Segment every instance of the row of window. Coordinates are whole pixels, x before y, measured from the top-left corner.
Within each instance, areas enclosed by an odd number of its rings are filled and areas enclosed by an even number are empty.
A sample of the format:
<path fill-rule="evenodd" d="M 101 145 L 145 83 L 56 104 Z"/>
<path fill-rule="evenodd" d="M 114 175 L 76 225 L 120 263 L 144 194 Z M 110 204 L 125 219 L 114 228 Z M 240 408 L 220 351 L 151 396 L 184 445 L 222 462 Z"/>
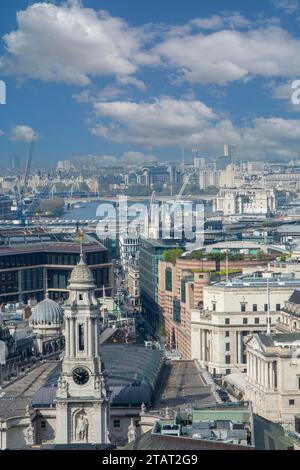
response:
<path fill-rule="evenodd" d="M 246 310 L 247 303 L 241 303 L 240 311 L 243 312 L 249 311 L 251 310 Z M 257 312 L 258 310 L 258 306 L 257 304 L 253 304 L 252 307 L 252 312 Z M 215 311 L 216 311 L 216 302 L 214 301 L 212 301 L 212 310 Z M 277 311 L 281 311 L 281 304 L 276 304 L 275 309 Z M 268 310 L 268 304 L 264 304 L 264 306 L 263 311 L 267 312 Z"/>
<path fill-rule="evenodd" d="M 260 319 L 259 317 L 255 317 L 254 320 L 254 324 L 258 324 L 260 323 Z M 244 325 L 248 324 L 248 318 L 243 318 L 242 320 Z M 225 318 L 225 324 L 228 325 L 230 324 L 230 318 Z M 266 319 L 266 323 L 268 321 L 267 317 Z"/>
<path fill-rule="evenodd" d="M 68 265 L 73 266 L 77 264 L 79 260 L 79 254 L 65 253 L 53 253 L 38 252 L 34 253 L 9 255 L 5 256 L 0 256 L 0 268 L 22 267 L 47 264 L 50 265 Z M 108 262 L 108 251 L 100 251 L 98 252 L 94 252 L 86 253 L 86 260 L 87 264 L 92 265 L 100 264 Z"/>
<path fill-rule="evenodd" d="M 231 356 L 229 355 L 225 355 L 225 364 L 231 364 Z M 243 364 L 246 364 L 247 360 L 246 356 L 247 355 L 243 354 L 242 361 Z"/>

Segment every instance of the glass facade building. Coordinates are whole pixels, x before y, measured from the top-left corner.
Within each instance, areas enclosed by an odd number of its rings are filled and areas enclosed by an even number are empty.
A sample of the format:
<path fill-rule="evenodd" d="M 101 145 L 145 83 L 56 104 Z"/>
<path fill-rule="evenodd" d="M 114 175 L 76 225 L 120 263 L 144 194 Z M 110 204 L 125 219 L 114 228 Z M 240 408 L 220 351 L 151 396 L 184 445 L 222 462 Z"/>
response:
<path fill-rule="evenodd" d="M 143 240 L 140 252 L 140 295 L 142 312 L 154 329 L 158 329 L 159 323 L 158 287 L 158 261 L 162 259 L 164 251 L 170 249 L 177 248 L 181 245 L 172 240 L 168 241 L 154 240 Z"/>
<path fill-rule="evenodd" d="M 63 300 L 68 297 L 67 284 L 72 270 L 79 261 L 80 257 L 80 244 L 71 238 L 63 239 L 56 243 L 54 242 L 40 243 L 29 236 L 26 243 L 14 243 L 11 239 L 9 244 L 0 242 L 0 302 L 11 302 L 22 301 L 26 303 L 33 298 L 39 301 L 44 299 L 46 290 L 49 290 L 49 297 L 55 300 Z M 91 268 L 96 282 L 98 297 L 102 296 L 104 286 L 107 297 L 112 295 L 112 266 L 108 250 L 95 239 L 94 243 L 91 238 L 89 243 L 85 243 L 83 249 L 85 261 Z"/>

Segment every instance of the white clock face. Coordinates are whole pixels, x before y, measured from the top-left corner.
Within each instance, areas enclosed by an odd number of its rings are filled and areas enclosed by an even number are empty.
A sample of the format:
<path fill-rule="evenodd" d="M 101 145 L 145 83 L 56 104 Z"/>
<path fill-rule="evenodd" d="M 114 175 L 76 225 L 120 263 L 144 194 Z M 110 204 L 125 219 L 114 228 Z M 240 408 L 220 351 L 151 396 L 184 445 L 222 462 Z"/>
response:
<path fill-rule="evenodd" d="M 78 385 L 85 385 L 89 380 L 89 372 L 83 367 L 79 367 L 75 369 L 72 374 L 73 381 Z"/>

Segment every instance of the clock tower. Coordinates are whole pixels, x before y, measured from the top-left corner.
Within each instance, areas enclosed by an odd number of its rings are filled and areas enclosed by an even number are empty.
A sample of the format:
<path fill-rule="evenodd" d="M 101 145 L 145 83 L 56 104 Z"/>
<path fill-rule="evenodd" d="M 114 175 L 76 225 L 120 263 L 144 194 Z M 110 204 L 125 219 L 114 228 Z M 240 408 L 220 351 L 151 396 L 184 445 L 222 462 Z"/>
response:
<path fill-rule="evenodd" d="M 79 263 L 72 272 L 69 283 L 69 298 L 64 305 L 65 333 L 65 352 L 62 363 L 62 371 L 58 383 L 56 398 L 56 444 L 87 443 L 101 444 L 109 442 L 108 435 L 109 401 L 105 379 L 103 374 L 99 348 L 99 306 L 95 293 L 95 284 L 92 272 L 84 261 L 83 254 L 81 249 L 81 258 Z"/>

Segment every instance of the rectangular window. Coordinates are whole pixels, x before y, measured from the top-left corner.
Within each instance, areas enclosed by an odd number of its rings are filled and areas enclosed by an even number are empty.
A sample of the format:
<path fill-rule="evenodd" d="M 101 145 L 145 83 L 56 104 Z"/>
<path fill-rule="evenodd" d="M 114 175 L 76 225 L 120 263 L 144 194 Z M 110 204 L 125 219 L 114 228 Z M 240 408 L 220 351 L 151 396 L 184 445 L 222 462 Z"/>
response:
<path fill-rule="evenodd" d="M 175 298 L 173 300 L 173 320 L 178 323 L 181 323 L 181 305 L 179 300 Z"/>
<path fill-rule="evenodd" d="M 241 303 L 241 312 L 245 312 L 246 310 L 246 304 L 245 303 Z"/>
<path fill-rule="evenodd" d="M 80 324 L 79 326 L 78 324 L 78 337 L 79 341 L 78 348 L 79 346 L 79 351 L 84 351 L 84 325 Z"/>
<path fill-rule="evenodd" d="M 230 319 L 229 318 L 225 318 L 225 324 L 228 325 L 230 324 Z"/>
<path fill-rule="evenodd" d="M 300 391 L 300 377 L 298 377 L 298 387 Z"/>
<path fill-rule="evenodd" d="M 230 364 L 231 362 L 231 356 L 230 355 L 226 355 L 225 358 L 225 362 L 226 364 Z"/>
<path fill-rule="evenodd" d="M 260 322 L 260 320 L 257 316 L 255 319 L 255 324 L 259 324 Z"/>
<path fill-rule="evenodd" d="M 212 302 L 212 310 L 215 311 L 216 311 L 216 302 Z"/>
<path fill-rule="evenodd" d="M 225 374 L 228 375 L 232 374 L 231 373 L 231 369 L 226 369 L 226 370 Z"/>
<path fill-rule="evenodd" d="M 276 304 L 276 311 L 280 311 L 281 309 L 281 304 Z"/>
<path fill-rule="evenodd" d="M 166 268 L 165 273 L 165 289 L 168 291 L 172 291 L 172 269 L 170 268 Z"/>
<path fill-rule="evenodd" d="M 46 421 L 42 420 L 41 423 L 41 428 L 44 429 L 46 428 Z"/>
<path fill-rule="evenodd" d="M 228 352 L 230 351 L 230 343 L 226 343 L 225 346 L 225 351 Z"/>
<path fill-rule="evenodd" d="M 248 319 L 247 318 L 243 318 L 243 324 L 248 324 Z"/>
<path fill-rule="evenodd" d="M 257 304 L 253 304 L 253 310 L 252 308 L 253 312 L 257 312 Z"/>
<path fill-rule="evenodd" d="M 268 310 L 268 304 L 264 304 L 264 311 L 267 312 Z"/>
<path fill-rule="evenodd" d="M 118 419 L 114 419 L 113 422 L 113 427 L 116 428 L 120 428 L 121 426 L 120 420 Z"/>
<path fill-rule="evenodd" d="M 289 405 L 291 406 L 295 404 L 295 400 L 294 399 L 290 399 L 289 401 Z"/>
<path fill-rule="evenodd" d="M 230 332 L 229 331 L 225 331 L 225 337 L 229 337 L 230 336 Z M 299 384 L 300 384 L 300 383 L 299 382 Z"/>

